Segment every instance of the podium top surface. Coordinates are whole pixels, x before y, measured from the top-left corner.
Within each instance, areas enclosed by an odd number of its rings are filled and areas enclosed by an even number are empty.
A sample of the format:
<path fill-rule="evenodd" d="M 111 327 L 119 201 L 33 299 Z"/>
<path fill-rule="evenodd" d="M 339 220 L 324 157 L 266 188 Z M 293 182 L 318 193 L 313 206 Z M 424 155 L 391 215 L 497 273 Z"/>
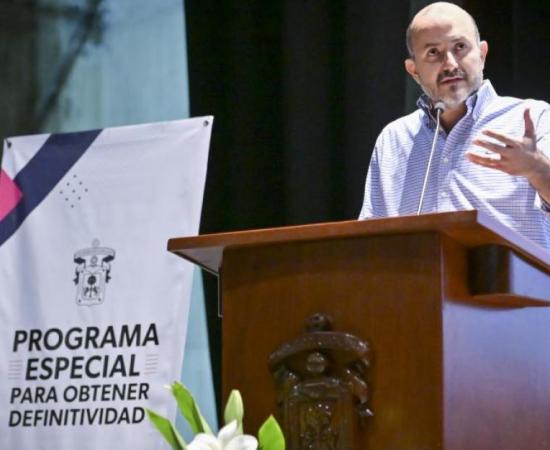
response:
<path fill-rule="evenodd" d="M 175 238 L 168 240 L 168 250 L 218 276 L 222 263 L 224 249 L 286 243 L 353 238 L 362 236 L 389 235 L 428 232 L 435 232 L 449 236 L 467 247 L 473 247 L 491 244 L 498 244 L 511 248 L 524 257 L 550 271 L 550 252 L 487 215 L 475 210 L 463 211 L 376 219 L 345 221 L 286 227 L 261 229 Z"/>

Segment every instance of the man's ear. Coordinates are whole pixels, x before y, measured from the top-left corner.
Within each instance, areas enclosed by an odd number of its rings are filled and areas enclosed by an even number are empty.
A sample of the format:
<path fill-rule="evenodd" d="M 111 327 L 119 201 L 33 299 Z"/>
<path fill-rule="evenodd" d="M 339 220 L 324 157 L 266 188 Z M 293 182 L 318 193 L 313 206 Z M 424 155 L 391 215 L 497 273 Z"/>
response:
<path fill-rule="evenodd" d="M 413 59 L 408 57 L 405 61 L 405 67 L 406 71 L 410 74 L 417 83 L 420 83 L 420 80 L 418 74 L 416 70 L 416 65 Z"/>
<path fill-rule="evenodd" d="M 486 58 L 488 51 L 488 43 L 485 41 L 481 41 L 479 45 L 480 51 L 480 56 L 483 64 L 484 66 Z"/>

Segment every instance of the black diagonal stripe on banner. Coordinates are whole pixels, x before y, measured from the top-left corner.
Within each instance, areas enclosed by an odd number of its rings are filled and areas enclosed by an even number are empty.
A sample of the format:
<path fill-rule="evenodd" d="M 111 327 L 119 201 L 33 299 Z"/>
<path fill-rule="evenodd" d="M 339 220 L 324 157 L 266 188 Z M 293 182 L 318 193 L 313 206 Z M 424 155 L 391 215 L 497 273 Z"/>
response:
<path fill-rule="evenodd" d="M 0 223 L 0 246 L 14 234 L 27 217 L 47 196 L 90 146 L 102 130 L 92 130 L 92 131 L 58 134 L 52 134 L 34 156 L 13 180 L 24 195 L 17 205 Z"/>

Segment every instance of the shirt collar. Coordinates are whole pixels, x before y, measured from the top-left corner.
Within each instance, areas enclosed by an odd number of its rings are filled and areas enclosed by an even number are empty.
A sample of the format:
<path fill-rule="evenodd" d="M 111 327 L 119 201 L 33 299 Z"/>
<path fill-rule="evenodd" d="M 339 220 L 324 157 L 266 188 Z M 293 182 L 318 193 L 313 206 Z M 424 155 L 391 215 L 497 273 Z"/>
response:
<path fill-rule="evenodd" d="M 485 79 L 479 89 L 471 94 L 466 100 L 467 111 L 466 115 L 471 114 L 475 122 L 476 121 L 485 108 L 497 95 L 490 81 Z M 434 128 L 436 124 L 436 118 L 432 106 L 432 101 L 425 93 L 421 95 L 417 101 L 417 105 L 425 114 L 425 121 L 429 128 Z"/>

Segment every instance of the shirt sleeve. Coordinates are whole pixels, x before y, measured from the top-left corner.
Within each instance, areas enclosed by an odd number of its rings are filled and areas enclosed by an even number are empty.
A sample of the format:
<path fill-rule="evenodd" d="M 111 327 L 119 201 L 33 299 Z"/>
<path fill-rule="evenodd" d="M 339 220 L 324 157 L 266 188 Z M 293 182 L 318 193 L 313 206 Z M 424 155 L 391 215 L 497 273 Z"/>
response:
<path fill-rule="evenodd" d="M 378 190 L 380 189 L 380 169 L 378 155 L 378 146 L 376 146 L 373 151 L 368 170 L 366 179 L 364 197 L 362 208 L 359 216 L 359 220 L 371 218 L 375 216 L 373 201 L 373 196 L 378 194 Z"/>
<path fill-rule="evenodd" d="M 550 106 L 546 104 L 546 106 L 540 115 L 536 123 L 537 147 L 546 157 L 550 159 Z M 535 199 L 535 207 L 539 208 L 550 218 L 550 203 L 545 200 L 537 193 Z"/>

